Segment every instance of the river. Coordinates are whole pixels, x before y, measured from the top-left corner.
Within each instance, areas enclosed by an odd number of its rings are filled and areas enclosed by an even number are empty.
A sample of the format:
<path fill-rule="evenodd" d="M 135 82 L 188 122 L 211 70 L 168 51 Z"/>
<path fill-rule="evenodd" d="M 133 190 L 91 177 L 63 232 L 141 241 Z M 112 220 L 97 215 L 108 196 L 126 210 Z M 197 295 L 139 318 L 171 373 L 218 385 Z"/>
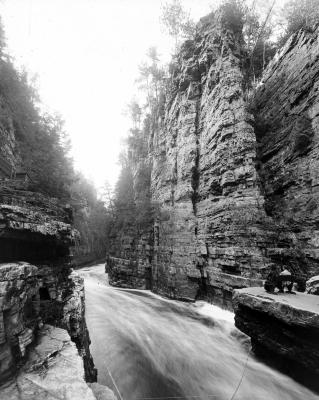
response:
<path fill-rule="evenodd" d="M 148 291 L 128 290 L 117 289 L 108 286 L 103 264 L 84 268 L 79 271 L 85 280 L 86 306 L 86 318 L 92 342 L 91 350 L 98 372 L 98 382 L 110 387 L 120 400 L 183 399 L 214 400 L 318 400 L 318 396 L 286 376 L 256 360 L 250 352 L 249 340 L 234 327 L 233 314 L 203 302 L 191 304 L 164 299 Z"/>

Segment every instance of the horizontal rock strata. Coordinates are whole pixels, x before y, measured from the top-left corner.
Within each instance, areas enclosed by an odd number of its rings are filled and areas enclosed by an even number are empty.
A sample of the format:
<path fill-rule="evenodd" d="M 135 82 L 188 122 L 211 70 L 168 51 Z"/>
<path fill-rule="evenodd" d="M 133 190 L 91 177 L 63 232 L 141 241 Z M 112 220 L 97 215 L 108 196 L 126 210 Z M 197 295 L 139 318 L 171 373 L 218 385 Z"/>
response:
<path fill-rule="evenodd" d="M 197 38 L 185 42 L 171 65 L 170 88 L 164 111 L 150 139 L 148 154 L 144 158 L 136 154 L 131 157 L 135 188 L 140 188 L 142 172 L 148 166 L 151 170 L 150 188 L 153 202 L 160 207 L 155 225 L 149 227 L 149 236 L 142 236 L 125 230 L 118 233 L 110 253 L 113 261 L 108 265 L 111 283 L 132 287 L 150 287 L 158 293 L 181 299 L 205 298 L 230 308 L 233 289 L 261 285 L 273 264 L 286 268 L 307 278 L 318 274 L 318 172 L 318 104 L 319 60 L 318 27 L 311 31 L 301 31 L 295 34 L 271 63 L 254 93 L 248 95 L 241 26 L 231 26 L 222 9 L 200 20 Z"/>
<path fill-rule="evenodd" d="M 72 272 L 70 248 L 74 242 L 77 232 L 71 227 L 72 217 L 72 212 L 69 206 L 61 204 L 58 200 L 30 191 L 26 186 L 22 187 L 13 180 L 1 181 L 0 202 L 0 333 L 1 384 L 16 373 L 20 365 L 26 361 L 26 349 L 34 340 L 38 329 L 44 322 L 66 329 L 75 343 L 84 363 L 85 378 L 92 382 L 96 381 L 96 372 L 89 349 L 90 340 L 85 321 L 84 287 L 82 279 Z"/>
<path fill-rule="evenodd" d="M 12 264 L 0 264 L 0 384 L 5 383 L 9 378 L 15 374 L 18 364 L 25 356 L 27 346 L 33 342 L 34 338 L 34 334 L 41 320 L 40 315 L 40 301 L 37 282 L 37 268 L 27 263 L 20 263 Z"/>

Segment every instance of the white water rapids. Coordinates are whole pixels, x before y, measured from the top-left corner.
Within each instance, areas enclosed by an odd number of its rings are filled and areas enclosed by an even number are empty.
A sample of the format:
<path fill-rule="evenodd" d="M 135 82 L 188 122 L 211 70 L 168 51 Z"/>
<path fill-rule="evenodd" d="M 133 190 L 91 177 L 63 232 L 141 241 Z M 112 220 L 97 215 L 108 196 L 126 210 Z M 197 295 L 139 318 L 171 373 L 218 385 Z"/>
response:
<path fill-rule="evenodd" d="M 86 305 L 86 318 L 92 342 L 91 350 L 98 372 L 98 382 L 107 385 L 119 396 L 109 374 L 110 372 L 124 400 L 150 399 L 249 400 L 318 400 L 318 396 L 286 376 L 256 360 L 249 350 L 251 342 L 234 327 L 233 314 L 203 302 L 190 304 L 164 299 L 148 291 L 126 290 L 116 289 L 107 285 L 103 265 L 80 269 L 80 273 L 85 279 Z"/>

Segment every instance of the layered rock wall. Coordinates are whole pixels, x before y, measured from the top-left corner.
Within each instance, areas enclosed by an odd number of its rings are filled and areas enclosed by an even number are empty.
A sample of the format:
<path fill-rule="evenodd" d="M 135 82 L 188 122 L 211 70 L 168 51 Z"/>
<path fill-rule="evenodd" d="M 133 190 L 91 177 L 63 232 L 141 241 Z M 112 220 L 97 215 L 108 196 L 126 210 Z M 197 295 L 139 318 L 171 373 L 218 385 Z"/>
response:
<path fill-rule="evenodd" d="M 20 364 L 25 361 L 26 347 L 32 343 L 36 337 L 38 329 L 44 322 L 67 329 L 78 350 L 84 361 L 85 376 L 88 381 L 96 381 L 96 372 L 89 349 L 90 341 L 85 321 L 84 290 L 82 279 L 72 272 L 70 248 L 77 234 L 71 227 L 71 213 L 69 208 L 61 204 L 55 199 L 49 198 L 38 193 L 31 192 L 26 188 L 16 187 L 15 181 L 4 181 L 1 186 L 0 201 L 0 296 L 1 342 L 0 346 L 1 372 L 2 383 L 15 374 Z"/>
<path fill-rule="evenodd" d="M 129 245 L 129 251 L 118 241 L 118 250 L 112 256 L 116 258 L 110 264 L 110 276 L 121 275 L 121 279 L 113 279 L 120 284 L 145 286 L 146 278 L 154 291 L 180 299 L 206 298 L 230 308 L 233 289 L 261 285 L 273 263 L 308 278 L 318 273 L 319 267 L 317 258 L 318 246 L 317 172 L 318 168 L 318 78 L 319 62 L 318 29 L 297 32 L 270 65 L 257 89 L 252 92 L 247 91 L 247 73 L 243 48 L 242 26 L 232 24 L 223 9 L 200 20 L 196 38 L 185 42 L 173 63 L 170 81 L 170 93 L 166 101 L 164 114 L 150 139 L 149 151 L 145 159 L 151 167 L 151 190 L 153 202 L 160 205 L 151 238 L 149 254 L 140 252 L 138 246 Z M 142 244 L 128 232 L 121 232 L 118 237 L 128 235 L 128 242 Z M 151 265 L 151 275 L 147 267 L 147 259 Z M 133 169 L 139 169 L 135 162 Z"/>
<path fill-rule="evenodd" d="M 159 243 L 154 271 L 157 288 L 167 292 L 170 273 L 174 282 L 174 292 L 177 297 L 195 298 L 200 285 L 209 296 L 224 299 L 226 304 L 231 296 L 232 288 L 248 286 L 260 279 L 269 262 L 261 247 L 267 245 L 265 227 L 261 222 L 266 218 L 255 165 L 256 155 L 256 143 L 251 116 L 248 112 L 244 97 L 244 78 L 242 70 L 243 59 L 241 30 L 228 25 L 223 12 L 201 19 L 199 36 L 194 42 L 186 42 L 179 57 L 174 77 L 175 93 L 167 110 L 163 127 L 154 138 L 154 159 L 152 181 L 153 185 L 152 192 L 154 198 L 162 203 L 168 215 L 166 222 L 159 220 Z"/>
<path fill-rule="evenodd" d="M 273 220 L 278 232 L 277 249 L 268 248 L 267 252 L 272 262 L 289 268 L 297 272 L 301 270 L 308 277 L 318 274 L 319 261 L 318 234 L 319 213 L 318 209 L 319 183 L 319 92 L 319 27 L 312 30 L 302 30 L 292 36 L 286 45 L 269 66 L 251 102 L 251 110 L 254 116 L 254 122 L 257 145 L 257 165 L 261 189 L 265 199 L 265 211 Z"/>

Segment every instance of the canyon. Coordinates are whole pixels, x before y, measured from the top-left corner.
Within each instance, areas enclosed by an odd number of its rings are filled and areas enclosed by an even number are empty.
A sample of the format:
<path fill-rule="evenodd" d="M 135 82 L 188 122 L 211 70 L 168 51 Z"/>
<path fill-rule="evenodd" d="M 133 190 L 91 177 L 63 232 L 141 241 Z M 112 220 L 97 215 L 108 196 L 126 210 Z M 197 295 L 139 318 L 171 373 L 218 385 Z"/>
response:
<path fill-rule="evenodd" d="M 319 274 L 319 174 L 319 91 L 319 25 L 296 31 L 269 64 L 258 84 L 253 89 L 243 43 L 242 26 L 229 19 L 222 8 L 200 20 L 195 38 L 184 42 L 170 66 L 169 84 L 163 108 L 152 124 L 151 134 L 147 139 L 147 150 L 141 153 L 138 147 L 129 149 L 129 167 L 132 172 L 135 204 L 143 206 L 143 192 L 149 192 L 153 219 L 139 230 L 135 225 L 115 231 L 107 244 L 106 270 L 111 286 L 129 289 L 149 289 L 157 295 L 112 291 L 89 278 L 90 309 L 94 310 L 94 293 L 114 307 L 113 296 L 121 303 L 123 313 L 112 317 L 124 325 L 125 301 L 133 310 L 136 303 L 153 313 L 166 307 L 177 313 L 162 322 L 162 333 L 168 330 L 170 320 L 182 324 L 177 314 L 185 314 L 199 333 L 205 330 L 206 337 L 229 346 L 228 357 L 236 368 L 236 377 L 250 354 L 243 350 L 247 339 L 236 330 L 226 328 L 218 321 L 204 320 L 205 328 L 192 323 L 200 318 L 185 305 L 176 306 L 175 299 L 189 302 L 204 300 L 235 312 L 235 326 L 250 337 L 255 357 L 281 359 L 290 363 L 287 373 L 293 375 L 298 368 L 303 376 L 295 378 L 317 391 L 319 349 L 315 339 L 318 333 L 318 297 L 305 294 L 269 294 L 261 287 L 271 268 L 288 269 L 295 275 L 305 280 Z M 10 399 L 55 398 L 60 396 L 88 399 L 115 400 L 115 394 L 106 386 L 109 382 L 97 383 L 97 373 L 90 350 L 90 338 L 85 319 L 85 297 L 83 277 L 74 272 L 77 259 L 84 263 L 91 260 L 92 246 L 79 244 L 79 234 L 74 227 L 73 208 L 67 201 L 37 190 L 24 170 L 17 131 L 6 102 L 0 97 L 1 114 L 0 178 L 0 396 Z M 158 367 L 158 386 L 163 382 L 166 396 L 173 387 L 177 396 L 191 390 L 186 381 L 174 386 L 161 371 L 170 371 L 169 365 L 150 362 Z M 251 361 L 251 382 L 263 368 L 257 358 Z M 158 356 L 150 339 L 152 332 L 142 332 L 143 344 Z M 292 384 L 288 377 L 283 388 L 276 375 L 277 396 Z M 128 327 L 135 334 L 139 321 L 134 319 Z M 219 388 L 228 399 L 234 388 Z M 298 399 L 302 388 L 296 386 L 293 395 Z M 234 359 L 231 349 L 235 349 L 241 362 Z M 173 371 L 177 380 L 182 378 L 178 369 Z M 206 344 L 197 342 L 204 355 Z M 146 302 L 136 300 L 136 295 L 147 298 Z M 128 334 L 121 332 L 125 342 L 129 343 Z M 101 369 L 105 363 L 97 352 Z M 195 338 L 191 337 L 185 342 L 188 347 Z M 78 254 L 71 254 L 77 242 Z M 91 317 L 92 326 L 101 326 Z M 157 294 L 171 299 L 158 300 Z M 272 376 L 272 371 L 266 367 L 267 376 Z M 147 331 L 146 316 L 141 313 Z M 268 388 L 262 385 L 262 392 L 266 394 Z M 215 354 L 211 354 L 210 361 L 212 366 Z M 144 395 L 142 388 L 135 396 Z M 198 389 L 203 384 L 198 377 Z M 125 391 L 129 395 L 131 386 Z"/>
<path fill-rule="evenodd" d="M 270 63 L 253 89 L 249 84 L 251 71 L 246 62 L 241 25 L 230 22 L 222 9 L 199 20 L 197 37 L 185 42 L 171 64 L 170 86 L 163 112 L 153 126 L 146 153 L 133 147 L 129 148 L 129 161 L 133 176 L 135 204 L 141 202 L 141 189 L 147 184 L 156 213 L 153 223 L 139 230 L 132 227 L 118 231 L 109 249 L 106 268 L 112 285 L 127 288 L 149 289 L 158 294 L 174 299 L 189 301 L 203 299 L 236 312 L 236 326 L 251 337 L 254 352 L 261 357 L 267 354 L 289 366 L 285 371 L 295 376 L 296 371 L 301 371 L 300 381 L 315 384 L 319 373 L 313 366 L 319 362 L 316 342 L 318 310 L 317 298 L 300 295 L 269 296 L 262 287 L 255 295 L 254 288 L 261 286 L 272 268 L 287 269 L 301 279 L 306 280 L 319 274 L 318 188 L 319 136 L 319 91 L 319 29 L 318 25 L 294 33 Z M 310 314 L 309 324 L 298 323 Z M 297 296 L 300 306 L 288 296 Z"/>

